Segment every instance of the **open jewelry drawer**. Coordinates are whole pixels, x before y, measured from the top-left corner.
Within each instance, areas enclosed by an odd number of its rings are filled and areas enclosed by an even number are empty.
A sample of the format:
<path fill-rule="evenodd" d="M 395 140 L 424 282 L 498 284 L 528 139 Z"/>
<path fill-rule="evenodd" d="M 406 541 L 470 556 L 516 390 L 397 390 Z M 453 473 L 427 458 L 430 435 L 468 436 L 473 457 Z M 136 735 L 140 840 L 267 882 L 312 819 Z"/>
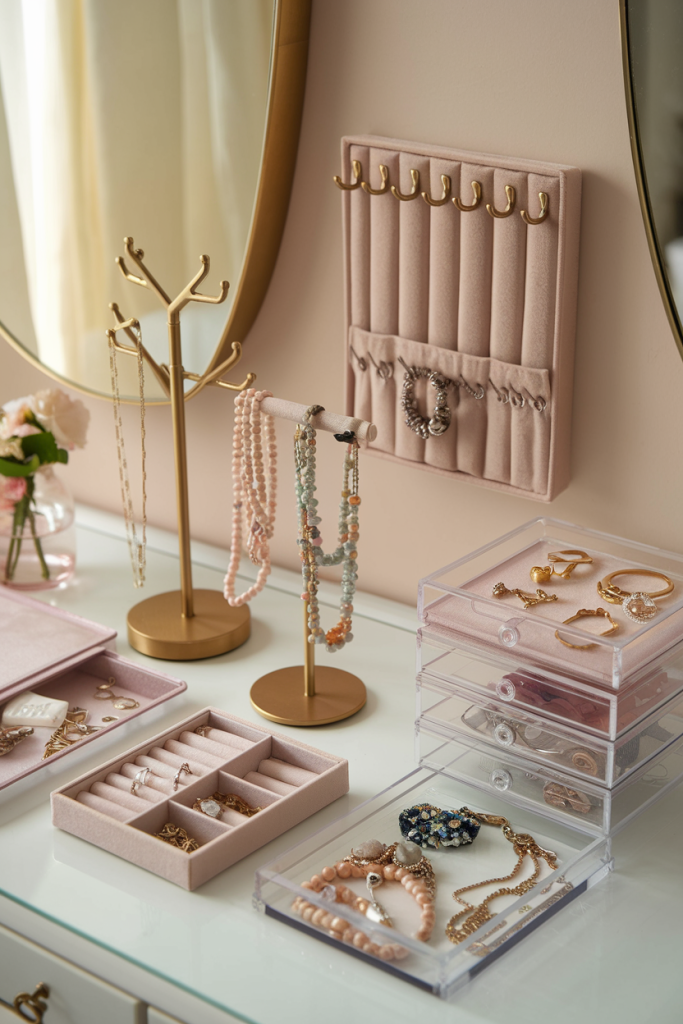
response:
<path fill-rule="evenodd" d="M 608 837 L 594 836 L 574 827 L 573 822 L 547 818 L 526 807 L 511 807 L 504 796 L 489 788 L 488 792 L 423 766 L 258 870 L 255 879 L 255 903 L 265 914 L 383 970 L 445 998 L 605 875 L 611 867 Z M 330 899 L 329 889 L 318 892 L 302 886 L 328 866 L 334 866 L 361 844 L 373 839 L 388 845 L 400 839 L 398 816 L 405 809 L 425 803 L 441 809 L 466 808 L 507 817 L 516 832 L 529 832 L 540 846 L 557 854 L 557 868 L 540 859 L 540 877 L 524 894 L 501 897 L 492 905 L 490 918 L 457 946 L 446 937 L 445 926 L 457 908 L 450 898 L 454 889 L 486 879 L 509 875 L 515 864 L 515 855 L 498 828 L 483 826 L 472 846 L 425 851 L 436 877 L 435 925 L 429 942 L 418 941 L 413 935 L 420 924 L 419 908 L 401 884 L 382 884 L 376 896 L 393 920 L 393 929 L 372 921 L 359 911 Z M 363 878 L 352 878 L 344 881 L 358 896 L 366 892 Z M 532 878 L 529 859 L 510 885 Z M 346 942 L 339 936 L 340 918 L 348 925 Z M 351 939 L 352 932 L 361 933 L 365 941 Z M 386 952 L 388 942 L 396 947 L 391 955 Z M 477 904 L 477 892 L 465 896 Z"/>
<path fill-rule="evenodd" d="M 132 729 L 139 715 L 150 713 L 161 704 L 186 690 L 186 683 L 119 656 L 112 649 L 116 632 L 18 593 L 0 588 L 0 717 L 11 703 L 25 695 L 25 729 L 29 734 L 16 741 L 16 730 L 4 734 L 4 745 L 9 749 L 0 758 L 0 794 L 8 799 L 46 773 L 53 774 L 66 764 L 75 765 L 87 744 L 94 742 L 102 744 L 114 729 Z M 71 723 L 65 740 L 54 725 L 39 725 L 41 708 L 53 702 L 66 702 Z M 44 760 L 47 749 L 54 751 Z"/>
<path fill-rule="evenodd" d="M 560 724 L 526 708 L 522 709 L 500 699 L 497 695 L 450 681 L 446 683 L 424 671 L 417 675 L 420 721 L 455 736 L 462 735 L 465 741 L 480 740 L 482 751 L 490 745 L 492 752 L 508 751 L 532 762 L 611 788 L 683 734 L 683 693 L 679 692 L 613 741 L 572 726 L 567 722 Z M 557 696 L 554 703 L 567 704 L 570 711 L 578 711 L 565 697 Z M 578 707 L 593 707 L 593 703 L 585 699 Z"/>
<path fill-rule="evenodd" d="M 51 794 L 53 824 L 191 891 L 348 791 L 348 762 L 209 707 Z"/>
<path fill-rule="evenodd" d="M 544 517 L 530 522 L 419 581 L 418 612 L 423 625 L 449 635 L 454 645 L 463 642 L 484 652 L 513 652 L 517 663 L 542 674 L 555 673 L 567 679 L 618 690 L 656 668 L 683 638 L 683 556 Z M 644 600 L 653 616 L 645 622 L 631 621 L 622 605 L 602 599 L 597 585 L 618 572 L 615 582 L 630 596 L 645 586 L 648 593 L 668 592 L 654 601 Z M 568 579 L 550 574 L 550 570 L 567 571 L 571 551 L 584 553 L 591 563 L 577 564 Z M 540 584 L 531 578 L 532 568 L 549 577 Z M 532 598 L 533 606 L 516 595 L 520 590 Z M 560 555 L 564 561 L 553 562 L 552 555 Z"/>
<path fill-rule="evenodd" d="M 470 746 L 419 721 L 417 727 L 420 768 L 256 871 L 255 904 L 267 915 L 445 998 L 601 879 L 612 867 L 610 839 L 683 778 L 683 737 L 676 741 L 611 790 L 554 773 L 532 769 L 528 762 L 510 755 L 490 755 L 475 744 Z M 475 813 L 504 816 L 515 833 L 527 833 L 541 849 L 555 853 L 556 863 L 537 857 L 538 875 L 529 856 L 516 868 L 515 850 L 498 829 L 483 824 L 472 844 L 421 850 L 430 860 L 436 881 L 435 922 L 428 942 L 416 938 L 423 920 L 408 888 L 390 881 L 371 892 L 392 920 L 393 928 L 371 919 L 359 898 L 369 902 L 365 877 L 346 878 L 338 871 L 341 863 L 363 844 L 375 839 L 389 847 L 401 839 L 399 816 L 404 810 L 424 806 L 454 812 L 466 807 Z M 473 890 L 462 895 L 480 913 L 471 924 L 460 919 L 461 939 L 456 945 L 445 934 L 449 919 L 462 908 L 451 901 L 452 892 L 471 885 Z M 520 886 L 519 891 L 501 895 L 480 907 L 493 891 Z"/>

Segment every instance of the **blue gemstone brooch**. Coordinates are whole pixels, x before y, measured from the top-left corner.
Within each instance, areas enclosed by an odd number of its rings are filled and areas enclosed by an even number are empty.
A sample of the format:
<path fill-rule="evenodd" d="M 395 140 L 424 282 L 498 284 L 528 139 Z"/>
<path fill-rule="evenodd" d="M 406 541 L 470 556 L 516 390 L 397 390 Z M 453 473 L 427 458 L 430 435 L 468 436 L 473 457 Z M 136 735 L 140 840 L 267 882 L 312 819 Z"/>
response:
<path fill-rule="evenodd" d="M 467 808 L 462 808 L 458 811 L 444 810 L 429 804 L 420 804 L 402 811 L 398 817 L 401 835 L 417 845 L 437 849 L 442 846 L 455 847 L 471 844 L 478 835 L 481 823 L 475 819 Z"/>

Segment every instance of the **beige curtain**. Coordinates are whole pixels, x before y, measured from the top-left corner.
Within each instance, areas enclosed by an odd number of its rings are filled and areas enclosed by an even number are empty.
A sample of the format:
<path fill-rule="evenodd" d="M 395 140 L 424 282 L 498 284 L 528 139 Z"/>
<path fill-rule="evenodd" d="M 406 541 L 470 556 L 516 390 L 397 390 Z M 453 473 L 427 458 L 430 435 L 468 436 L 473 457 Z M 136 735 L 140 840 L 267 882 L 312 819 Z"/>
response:
<path fill-rule="evenodd" d="M 167 292 L 175 293 L 198 268 L 200 252 L 212 255 L 212 272 L 206 288 L 216 291 L 221 278 L 237 283 L 251 221 L 265 125 L 272 27 L 273 0 L 0 0 L 0 78 L 30 306 L 39 358 L 64 376 L 102 391 L 109 389 L 108 359 L 102 331 L 112 322 L 107 303 L 117 301 L 126 314 L 141 317 L 146 343 L 164 362 L 167 356 L 164 314 L 153 296 L 123 281 L 114 264 L 125 234 L 132 234 Z M 185 351 L 186 365 L 201 372 L 211 356 L 227 314 L 227 305 L 188 318 Z M 125 392 L 134 393 L 134 368 L 121 359 Z"/>

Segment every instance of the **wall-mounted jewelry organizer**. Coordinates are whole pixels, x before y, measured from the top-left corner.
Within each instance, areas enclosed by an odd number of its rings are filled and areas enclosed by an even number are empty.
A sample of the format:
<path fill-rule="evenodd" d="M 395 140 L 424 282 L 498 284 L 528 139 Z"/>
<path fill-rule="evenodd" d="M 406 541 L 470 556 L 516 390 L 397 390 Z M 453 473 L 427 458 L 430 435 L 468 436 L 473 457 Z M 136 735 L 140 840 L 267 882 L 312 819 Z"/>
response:
<path fill-rule="evenodd" d="M 581 184 L 579 169 L 532 161 L 465 152 L 370 136 L 342 139 L 342 176 L 334 180 L 342 190 L 345 256 L 347 359 L 346 412 L 377 424 L 379 439 L 368 448 L 375 454 L 539 500 L 550 501 L 568 484 Z"/>
<path fill-rule="evenodd" d="M 348 762 L 215 709 L 207 708 L 51 794 L 53 824 L 191 891 L 348 791 Z M 193 808 L 196 801 L 211 799 L 214 793 L 233 794 L 260 811 L 249 816 L 227 808 L 217 819 Z M 184 830 L 197 846 L 189 853 L 157 838 L 157 834 L 169 823 Z M 150 769 L 144 782 L 134 786 L 136 777 L 144 767 Z M 184 764 L 189 769 L 176 776 Z"/>

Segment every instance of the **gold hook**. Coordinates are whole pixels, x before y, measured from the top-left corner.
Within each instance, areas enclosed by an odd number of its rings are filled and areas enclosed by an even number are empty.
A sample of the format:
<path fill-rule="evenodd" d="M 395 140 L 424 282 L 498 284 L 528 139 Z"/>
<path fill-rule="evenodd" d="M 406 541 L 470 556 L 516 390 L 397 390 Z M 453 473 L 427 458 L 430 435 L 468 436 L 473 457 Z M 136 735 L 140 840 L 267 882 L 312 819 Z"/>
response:
<path fill-rule="evenodd" d="M 410 174 L 413 187 L 411 192 L 405 195 L 400 192 L 397 186 L 392 185 L 390 190 L 394 197 L 402 201 L 409 201 L 419 197 L 420 177 L 419 171 L 411 169 Z"/>
<path fill-rule="evenodd" d="M 474 201 L 472 204 L 468 205 L 463 204 L 459 197 L 453 197 L 452 202 L 460 212 L 468 212 L 477 209 L 481 202 L 482 195 L 481 184 L 477 181 L 472 181 L 471 186 L 474 196 Z"/>
<path fill-rule="evenodd" d="M 380 163 L 379 168 L 382 181 L 382 186 L 378 189 L 373 189 L 366 181 L 361 181 L 361 186 L 365 192 L 371 195 L 381 195 L 387 192 L 389 188 L 388 180 L 389 176 L 388 168 L 384 165 Z"/>
<path fill-rule="evenodd" d="M 541 223 L 547 218 L 549 210 L 547 193 L 542 192 L 538 193 L 541 209 L 540 214 L 537 218 L 531 217 L 526 210 L 521 210 L 520 214 L 523 220 L 529 225 L 537 225 Z"/>
<path fill-rule="evenodd" d="M 355 180 L 352 184 L 345 184 L 337 174 L 333 178 L 334 183 L 342 190 L 355 190 L 361 185 L 362 168 L 361 163 L 356 160 L 352 160 L 352 167 Z"/>
<path fill-rule="evenodd" d="M 495 218 L 505 218 L 511 215 L 514 209 L 516 196 L 515 190 L 513 186 L 505 185 L 505 192 L 508 202 L 506 207 L 503 211 L 499 211 L 491 204 L 487 204 L 486 208 L 489 214 Z"/>
<path fill-rule="evenodd" d="M 431 206 L 442 206 L 447 202 L 450 195 L 451 187 L 451 180 L 448 175 L 442 174 L 441 177 L 441 181 L 443 189 L 443 194 L 442 198 L 435 200 L 425 191 L 422 192 L 422 198 Z"/>

